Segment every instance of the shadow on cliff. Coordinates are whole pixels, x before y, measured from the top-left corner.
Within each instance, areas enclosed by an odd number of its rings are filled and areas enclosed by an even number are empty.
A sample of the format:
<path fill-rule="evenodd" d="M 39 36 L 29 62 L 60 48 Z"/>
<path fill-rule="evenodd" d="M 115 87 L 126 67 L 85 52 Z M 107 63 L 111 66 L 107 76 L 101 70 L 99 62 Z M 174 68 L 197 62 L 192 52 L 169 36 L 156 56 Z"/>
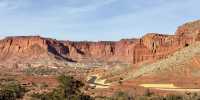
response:
<path fill-rule="evenodd" d="M 55 55 L 56 55 L 55 58 L 61 60 L 61 59 L 71 62 L 78 62 L 74 60 L 66 57 L 62 55 L 67 55 L 69 52 L 69 50 L 65 48 L 68 48 L 66 47 L 62 44 L 60 44 L 62 48 L 59 48 L 59 51 L 61 51 L 63 52 L 58 52 L 58 51 L 52 44 L 51 46 L 51 43 L 47 41 L 48 49 L 49 52 Z M 62 49 L 63 48 L 65 49 Z"/>

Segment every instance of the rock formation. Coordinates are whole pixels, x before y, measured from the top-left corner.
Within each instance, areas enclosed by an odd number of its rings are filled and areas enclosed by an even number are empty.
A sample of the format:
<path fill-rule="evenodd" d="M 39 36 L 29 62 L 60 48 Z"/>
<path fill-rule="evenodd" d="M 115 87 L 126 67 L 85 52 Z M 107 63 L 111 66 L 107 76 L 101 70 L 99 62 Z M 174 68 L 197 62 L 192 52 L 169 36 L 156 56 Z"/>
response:
<path fill-rule="evenodd" d="M 76 61 L 78 62 L 84 60 L 94 59 L 106 61 L 119 61 L 127 63 L 131 63 L 136 64 L 141 62 L 155 60 L 165 58 L 169 55 L 181 48 L 187 46 L 196 41 L 200 40 L 200 21 L 194 21 L 196 22 L 191 22 L 179 27 L 175 35 L 164 35 L 156 33 L 149 33 L 141 38 L 139 39 L 125 39 L 115 42 L 102 41 L 100 42 L 89 42 L 81 41 L 83 42 L 65 41 L 60 41 L 52 39 L 44 38 L 37 36 L 27 36 L 9 37 L 4 39 L 0 41 L 0 61 L 3 62 L 10 59 L 18 59 L 20 58 L 29 59 L 53 56 L 54 58 L 61 59 L 68 61 Z"/>

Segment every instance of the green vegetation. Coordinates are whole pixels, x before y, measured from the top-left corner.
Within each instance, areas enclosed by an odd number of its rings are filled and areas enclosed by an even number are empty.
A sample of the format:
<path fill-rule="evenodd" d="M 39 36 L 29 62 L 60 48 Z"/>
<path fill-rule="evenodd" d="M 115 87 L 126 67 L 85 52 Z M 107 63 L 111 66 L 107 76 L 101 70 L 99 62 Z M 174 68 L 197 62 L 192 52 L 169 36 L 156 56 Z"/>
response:
<path fill-rule="evenodd" d="M 85 86 L 84 85 L 83 83 L 79 81 L 74 79 L 75 78 L 68 76 L 62 75 L 58 77 L 58 79 L 59 83 L 60 83 L 58 87 L 51 92 L 47 93 L 40 94 L 36 93 L 32 95 L 33 100 L 37 99 L 38 100 L 89 100 L 93 99 L 89 96 L 88 96 L 81 92 L 81 87 Z"/>
<path fill-rule="evenodd" d="M 22 98 L 26 91 L 24 87 L 23 87 L 17 82 L 7 82 L 9 83 L 4 83 L 0 85 L 0 100 L 16 100 L 18 98 Z"/>
<path fill-rule="evenodd" d="M 148 90 L 142 95 L 138 95 L 124 92 L 120 91 L 121 92 L 116 92 L 113 96 L 109 97 L 95 97 L 95 100 L 200 100 L 200 94 L 196 93 L 191 93 L 187 94 L 189 93 L 181 94 L 170 94 L 163 96 L 158 95 L 153 93 Z"/>
<path fill-rule="evenodd" d="M 42 89 L 48 88 L 48 84 L 43 82 L 44 83 L 34 83 L 33 81 L 32 86 L 34 87 Z"/>
<path fill-rule="evenodd" d="M 30 67 L 25 69 L 24 68 L 24 72 L 28 75 L 55 75 L 59 74 L 57 70 L 52 68 L 42 67 L 33 68 L 35 67 Z"/>
<path fill-rule="evenodd" d="M 111 97 L 111 100 L 133 100 L 133 97 L 124 92 L 120 92 L 122 91 L 116 93 L 112 96 L 114 97 Z"/>
<path fill-rule="evenodd" d="M 138 92 L 128 93 L 120 91 L 115 93 L 110 97 L 95 97 L 93 98 L 89 96 L 84 94 L 82 91 L 84 84 L 80 81 L 77 80 L 72 77 L 63 75 L 62 75 L 57 78 L 59 82 L 59 86 L 50 92 L 36 93 L 31 94 L 32 100 L 200 100 L 200 94 L 198 93 L 188 93 L 190 92 L 183 94 L 171 94 L 163 96 L 161 96 L 157 94 L 154 93 L 148 89 L 146 91 L 145 90 L 143 95 L 140 95 L 134 94 Z M 4 81 L 1 81 L 0 86 L 0 100 L 17 100 L 22 99 L 26 92 L 27 92 L 25 88 L 20 85 L 17 81 L 9 79 L 10 80 L 6 80 L 2 79 Z M 38 85 L 38 87 L 43 88 L 44 88 L 48 87 L 48 85 L 44 83 L 42 83 Z"/>

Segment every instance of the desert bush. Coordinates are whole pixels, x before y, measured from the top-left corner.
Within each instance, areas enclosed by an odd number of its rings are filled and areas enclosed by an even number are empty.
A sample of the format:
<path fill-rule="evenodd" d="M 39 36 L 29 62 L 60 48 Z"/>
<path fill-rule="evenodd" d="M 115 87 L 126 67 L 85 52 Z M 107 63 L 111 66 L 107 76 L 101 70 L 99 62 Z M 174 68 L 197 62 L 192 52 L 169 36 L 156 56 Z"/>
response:
<path fill-rule="evenodd" d="M 134 100 L 134 98 L 127 93 L 126 92 L 118 91 L 120 92 L 116 92 L 110 99 L 111 100 Z"/>
<path fill-rule="evenodd" d="M 41 93 L 35 93 L 31 95 L 32 99 L 33 100 L 65 100 L 65 99 L 62 95 L 59 90 L 56 89 L 54 90 L 53 91 L 48 93 L 44 93 L 40 94 Z"/>
<path fill-rule="evenodd" d="M 150 97 L 148 97 L 148 100 L 164 100 L 166 99 L 162 96 L 154 95 Z"/>
<path fill-rule="evenodd" d="M 178 95 L 170 94 L 172 95 L 167 95 L 165 98 L 165 100 L 183 100 L 183 96 L 179 95 Z"/>
<path fill-rule="evenodd" d="M 0 100 L 16 100 L 18 98 L 22 98 L 26 91 L 24 87 L 22 87 L 19 83 L 15 82 L 9 82 L 11 83 L 7 83 L 0 86 Z"/>
<path fill-rule="evenodd" d="M 25 69 L 24 68 L 24 72 L 29 75 L 57 75 L 58 73 L 59 72 L 55 69 L 43 67 L 33 68 L 34 67 L 30 67 Z"/>
<path fill-rule="evenodd" d="M 40 94 L 36 93 L 31 96 L 33 99 L 42 100 L 92 100 L 92 98 L 90 96 L 86 95 L 83 93 L 82 93 L 80 89 L 85 85 L 80 81 L 74 79 L 73 77 L 69 76 L 62 75 L 58 77 L 59 85 L 58 87 L 51 92 L 47 93 Z"/>
<path fill-rule="evenodd" d="M 32 86 L 35 87 L 42 89 L 44 89 L 48 87 L 48 84 L 44 82 L 40 83 L 38 83 L 32 82 Z"/>
<path fill-rule="evenodd" d="M 101 96 L 97 96 L 96 95 L 95 100 L 112 100 L 112 98 L 111 97 Z"/>

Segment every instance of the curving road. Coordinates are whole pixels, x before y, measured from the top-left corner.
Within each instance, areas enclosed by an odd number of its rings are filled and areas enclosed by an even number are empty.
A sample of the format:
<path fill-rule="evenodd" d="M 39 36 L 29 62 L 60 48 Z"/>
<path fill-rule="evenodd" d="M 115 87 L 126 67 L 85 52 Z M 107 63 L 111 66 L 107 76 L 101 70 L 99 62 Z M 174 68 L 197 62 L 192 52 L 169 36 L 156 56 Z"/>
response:
<path fill-rule="evenodd" d="M 92 76 L 88 76 L 88 84 L 89 82 L 90 86 L 94 86 L 96 88 L 109 88 L 110 84 L 109 83 L 105 83 L 106 80 L 104 79 L 100 79 L 100 76 L 98 75 L 90 75 Z"/>

